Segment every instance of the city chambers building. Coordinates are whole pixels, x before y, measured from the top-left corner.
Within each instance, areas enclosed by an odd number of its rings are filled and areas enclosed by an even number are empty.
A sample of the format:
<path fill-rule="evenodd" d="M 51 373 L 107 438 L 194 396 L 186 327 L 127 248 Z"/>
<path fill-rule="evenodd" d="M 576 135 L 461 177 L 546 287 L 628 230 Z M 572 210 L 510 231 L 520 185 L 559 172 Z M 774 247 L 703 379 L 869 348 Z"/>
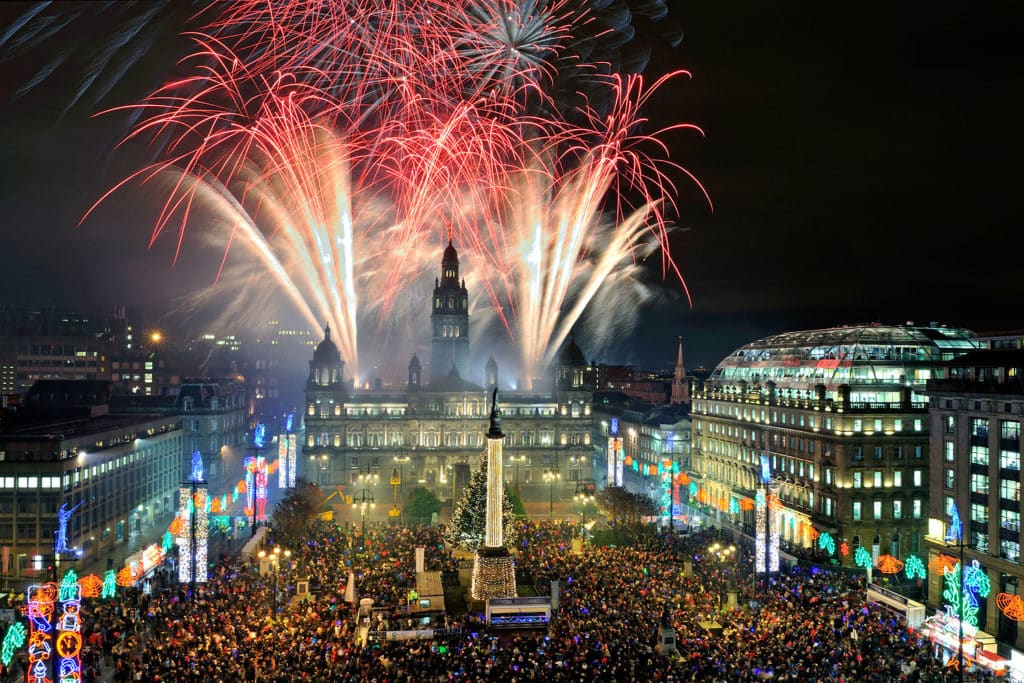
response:
<path fill-rule="evenodd" d="M 471 336 L 467 289 L 459 277 L 459 256 L 450 241 L 443 253 L 440 278 L 435 284 L 431 305 L 431 378 L 426 383 L 416 354 L 409 360 L 407 384 L 399 389 L 357 387 L 345 374 L 345 365 L 328 327 L 310 362 L 305 394 L 303 464 L 305 478 L 323 487 L 367 487 L 378 502 L 391 502 L 392 486 L 426 486 L 445 498 L 458 494 L 482 454 L 492 389 L 499 384 L 499 367 L 492 355 L 480 373 L 469 366 Z M 533 391 L 501 391 L 499 399 L 505 435 L 506 482 L 550 492 L 544 476 L 570 489 L 576 480 L 591 478 L 592 403 L 596 372 L 572 339 L 561 350 L 551 376 L 534 384 Z M 482 387 L 468 379 L 477 373 L 485 379 Z"/>
<path fill-rule="evenodd" d="M 976 336 L 967 330 L 910 323 L 898 326 L 872 324 L 778 334 L 744 345 L 722 361 L 708 379 L 698 384 L 692 400 L 694 479 L 697 499 L 719 519 L 753 530 L 755 496 L 767 486 L 778 511 L 780 539 L 797 547 L 812 547 L 823 532 L 832 535 L 839 560 L 852 564 L 857 546 L 864 546 L 876 558 L 882 554 L 923 556 L 929 494 L 929 422 L 926 382 L 938 375 L 943 363 L 978 347 Z M 770 475 L 763 482 L 762 462 Z"/>

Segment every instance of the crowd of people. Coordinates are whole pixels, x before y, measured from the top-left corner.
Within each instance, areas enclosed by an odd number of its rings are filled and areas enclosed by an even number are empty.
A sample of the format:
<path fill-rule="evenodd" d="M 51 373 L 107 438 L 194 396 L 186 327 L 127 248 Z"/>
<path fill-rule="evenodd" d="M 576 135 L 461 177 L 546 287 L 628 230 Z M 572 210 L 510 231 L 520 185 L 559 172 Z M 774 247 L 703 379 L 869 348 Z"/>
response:
<path fill-rule="evenodd" d="M 794 568 L 755 585 L 751 578 L 750 549 L 740 543 L 737 555 L 723 561 L 706 548 L 718 538 L 713 531 L 684 535 L 669 533 L 632 547 L 574 546 L 578 524 L 524 521 L 516 536 L 517 576 L 543 593 L 557 580 L 560 606 L 548 628 L 526 631 L 490 631 L 471 602 L 467 613 L 445 615 L 450 629 L 442 640 L 357 640 L 356 606 L 344 600 L 350 574 L 355 577 L 354 597 L 370 597 L 395 629 L 406 628 L 401 610 L 415 581 L 415 547 L 424 547 L 427 569 L 454 573 L 458 563 L 435 527 L 372 526 L 365 539 L 357 529 L 318 521 L 279 569 L 261 573 L 257 563 L 226 559 L 213 568 L 209 581 L 192 595 L 182 586 L 155 587 L 149 595 L 131 588 L 112 601 L 92 601 L 83 609 L 84 639 L 83 680 L 203 682 L 276 681 L 358 681 L 400 683 L 423 681 L 694 681 L 907 682 L 947 680 L 948 671 L 927 641 L 896 623 L 893 616 L 864 604 L 864 579 L 835 572 Z M 659 646 L 659 630 L 674 629 L 675 653 Z M 311 597 L 296 596 L 297 579 L 309 577 Z"/>

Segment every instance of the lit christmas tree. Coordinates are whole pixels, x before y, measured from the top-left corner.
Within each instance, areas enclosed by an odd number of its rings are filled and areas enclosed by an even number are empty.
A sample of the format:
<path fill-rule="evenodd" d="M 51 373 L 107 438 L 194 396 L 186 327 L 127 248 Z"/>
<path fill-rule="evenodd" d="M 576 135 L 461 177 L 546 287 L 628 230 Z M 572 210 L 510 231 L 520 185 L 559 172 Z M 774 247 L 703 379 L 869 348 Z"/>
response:
<path fill-rule="evenodd" d="M 485 530 L 487 486 L 487 458 L 486 453 L 481 456 L 480 466 L 472 475 L 469 485 L 465 488 L 461 497 L 454 505 L 451 517 L 443 529 L 443 537 L 451 546 L 461 546 L 474 551 L 483 543 Z M 502 511 L 503 531 L 506 541 L 515 541 L 510 537 L 514 530 L 514 516 L 511 502 L 507 490 L 503 489 Z"/>

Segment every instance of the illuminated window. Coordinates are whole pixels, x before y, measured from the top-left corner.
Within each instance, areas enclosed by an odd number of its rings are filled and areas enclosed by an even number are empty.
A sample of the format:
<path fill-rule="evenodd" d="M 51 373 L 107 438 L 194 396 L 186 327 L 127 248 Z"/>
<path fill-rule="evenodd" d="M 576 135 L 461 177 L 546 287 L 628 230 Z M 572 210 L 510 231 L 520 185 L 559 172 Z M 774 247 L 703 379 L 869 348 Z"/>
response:
<path fill-rule="evenodd" d="M 860 521 L 862 517 L 862 501 L 853 501 L 852 506 L 852 517 L 854 521 Z"/>

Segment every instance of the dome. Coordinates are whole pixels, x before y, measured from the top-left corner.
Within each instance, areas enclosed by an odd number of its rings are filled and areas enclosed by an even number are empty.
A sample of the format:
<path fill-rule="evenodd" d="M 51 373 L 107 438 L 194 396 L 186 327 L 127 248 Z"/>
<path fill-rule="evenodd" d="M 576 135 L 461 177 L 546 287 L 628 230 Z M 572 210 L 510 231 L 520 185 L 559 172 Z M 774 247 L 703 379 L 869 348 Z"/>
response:
<path fill-rule="evenodd" d="M 567 342 L 560 355 L 559 362 L 563 365 L 586 365 L 586 361 L 582 351 L 575 341 L 574 337 L 570 337 L 569 341 Z"/>
<path fill-rule="evenodd" d="M 325 329 L 325 337 L 315 349 L 313 357 L 313 363 L 317 365 L 332 365 L 340 362 L 340 353 L 337 347 L 331 339 L 329 325 Z"/>

